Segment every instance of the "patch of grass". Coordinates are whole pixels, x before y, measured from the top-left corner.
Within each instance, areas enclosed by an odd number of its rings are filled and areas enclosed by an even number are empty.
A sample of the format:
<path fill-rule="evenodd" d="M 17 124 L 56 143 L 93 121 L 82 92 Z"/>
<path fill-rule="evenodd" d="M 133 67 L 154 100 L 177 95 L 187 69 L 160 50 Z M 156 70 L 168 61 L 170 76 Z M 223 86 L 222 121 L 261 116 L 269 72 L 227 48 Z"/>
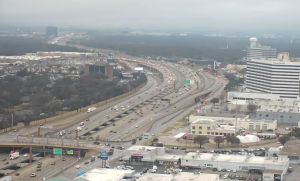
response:
<path fill-rule="evenodd" d="M 175 127 L 171 126 L 167 128 L 163 131 L 161 132 L 165 134 L 170 132 L 170 131 L 174 129 L 174 128 Z"/>
<path fill-rule="evenodd" d="M 173 126 L 184 126 L 184 123 L 182 122 L 176 122 L 178 123 L 174 123 Z"/>

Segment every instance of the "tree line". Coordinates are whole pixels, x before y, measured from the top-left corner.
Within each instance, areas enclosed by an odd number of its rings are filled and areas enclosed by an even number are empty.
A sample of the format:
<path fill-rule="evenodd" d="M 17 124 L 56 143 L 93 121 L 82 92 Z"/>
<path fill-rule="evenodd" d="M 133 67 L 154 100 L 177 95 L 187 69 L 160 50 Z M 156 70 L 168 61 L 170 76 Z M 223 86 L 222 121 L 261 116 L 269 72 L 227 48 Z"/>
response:
<path fill-rule="evenodd" d="M 119 83 L 118 79 L 109 79 L 101 73 L 87 75 L 78 79 L 74 79 L 67 77 L 54 81 L 50 80 L 48 74 L 33 74 L 24 70 L 17 74 L 17 76 L 8 76 L 0 80 L 0 115 L 2 115 L 0 118 L 0 129 L 11 126 L 11 114 L 15 111 L 21 111 L 14 116 L 14 123 L 22 122 L 26 123 L 32 121 L 56 115 L 61 111 L 65 111 L 78 110 L 89 105 L 112 98 L 127 92 L 139 86 L 147 80 L 146 76 L 143 74 L 140 75 L 136 73 L 134 75 L 134 80 L 124 84 Z M 28 101 L 24 100 L 24 97 L 27 97 Z"/>

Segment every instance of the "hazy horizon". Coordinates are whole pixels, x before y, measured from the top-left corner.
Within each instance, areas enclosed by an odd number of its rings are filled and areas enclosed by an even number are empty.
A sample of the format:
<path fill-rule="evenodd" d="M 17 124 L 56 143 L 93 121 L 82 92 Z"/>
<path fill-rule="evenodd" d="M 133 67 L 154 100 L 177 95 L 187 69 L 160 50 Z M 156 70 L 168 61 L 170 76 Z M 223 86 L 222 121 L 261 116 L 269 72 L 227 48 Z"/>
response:
<path fill-rule="evenodd" d="M 225 1 L 219 0 L 203 1 L 205 0 L 191 0 L 187 1 L 179 0 L 153 0 L 149 1 L 133 0 L 128 0 L 124 1 L 118 0 L 65 0 L 61 1 L 57 0 L 5 0 L 0 2 L 0 25 L 13 26 L 49 26 L 87 28 L 136 28 L 159 29 L 180 29 L 185 30 L 194 29 L 206 31 L 214 30 L 233 31 L 246 31 L 279 32 L 283 31 L 288 32 L 296 32 L 300 30 L 300 21 L 297 16 L 300 5 L 300 1 L 292 0 L 288 0 L 284 1 L 280 0 L 253 0 L 249 1 L 229 0 Z"/>

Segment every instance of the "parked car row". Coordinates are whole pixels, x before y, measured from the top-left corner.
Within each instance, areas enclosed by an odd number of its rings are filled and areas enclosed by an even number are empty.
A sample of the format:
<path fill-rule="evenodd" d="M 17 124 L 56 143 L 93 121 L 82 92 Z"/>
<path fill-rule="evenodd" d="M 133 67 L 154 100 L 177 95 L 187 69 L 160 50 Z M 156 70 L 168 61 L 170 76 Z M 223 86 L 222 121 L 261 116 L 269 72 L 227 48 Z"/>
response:
<path fill-rule="evenodd" d="M 222 177 L 224 179 L 239 180 L 254 181 L 262 181 L 262 178 L 260 177 L 254 176 L 250 176 L 234 175 L 226 174 L 222 176 L 221 174 L 220 177 Z"/>

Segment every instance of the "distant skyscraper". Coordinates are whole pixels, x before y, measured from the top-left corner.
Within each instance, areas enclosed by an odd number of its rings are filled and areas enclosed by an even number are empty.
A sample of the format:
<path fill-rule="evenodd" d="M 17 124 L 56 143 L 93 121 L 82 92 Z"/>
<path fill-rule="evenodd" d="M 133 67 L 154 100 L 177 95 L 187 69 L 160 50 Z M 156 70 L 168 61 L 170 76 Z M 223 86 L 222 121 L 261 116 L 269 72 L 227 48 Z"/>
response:
<path fill-rule="evenodd" d="M 57 37 L 58 35 L 57 27 L 52 26 L 48 26 L 47 28 L 46 26 L 46 35 L 47 37 L 54 36 L 52 37 Z"/>
<path fill-rule="evenodd" d="M 257 38 L 253 37 L 251 38 L 250 39 L 250 47 L 247 48 L 247 58 L 248 60 L 252 59 L 269 58 L 276 58 L 277 56 L 277 51 L 276 49 L 269 46 L 262 46 L 257 44 Z"/>

